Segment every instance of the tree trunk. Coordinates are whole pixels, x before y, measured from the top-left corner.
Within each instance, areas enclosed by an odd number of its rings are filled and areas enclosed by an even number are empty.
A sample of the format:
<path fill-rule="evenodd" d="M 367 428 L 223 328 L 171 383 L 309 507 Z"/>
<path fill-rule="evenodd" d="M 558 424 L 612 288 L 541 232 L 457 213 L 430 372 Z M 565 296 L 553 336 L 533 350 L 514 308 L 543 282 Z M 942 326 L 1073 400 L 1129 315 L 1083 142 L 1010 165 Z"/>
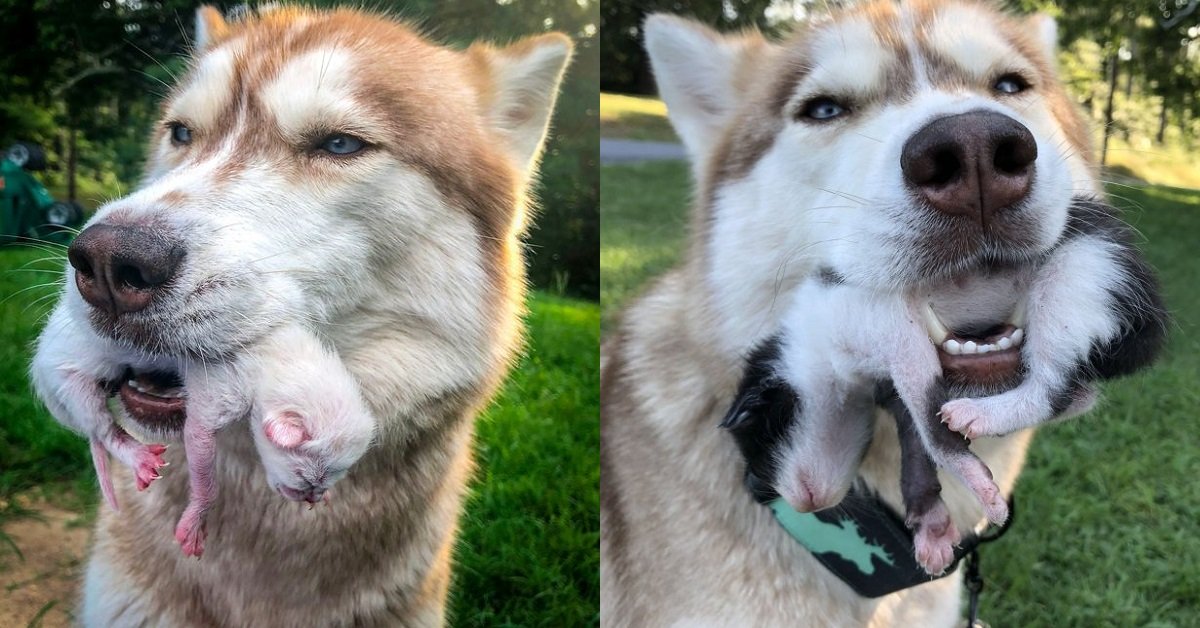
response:
<path fill-rule="evenodd" d="M 1156 142 L 1161 146 L 1164 142 L 1165 134 L 1168 118 L 1168 112 L 1167 99 L 1164 95 L 1161 99 L 1158 128 L 1156 136 Z"/>
<path fill-rule="evenodd" d="M 1104 118 L 1104 131 L 1101 154 L 1100 165 L 1102 166 L 1106 164 L 1107 153 L 1113 118 L 1113 109 L 1115 93 L 1117 89 L 1118 75 L 1118 57 L 1116 53 L 1112 53 L 1108 59 L 1109 73 L 1109 90 Z"/>

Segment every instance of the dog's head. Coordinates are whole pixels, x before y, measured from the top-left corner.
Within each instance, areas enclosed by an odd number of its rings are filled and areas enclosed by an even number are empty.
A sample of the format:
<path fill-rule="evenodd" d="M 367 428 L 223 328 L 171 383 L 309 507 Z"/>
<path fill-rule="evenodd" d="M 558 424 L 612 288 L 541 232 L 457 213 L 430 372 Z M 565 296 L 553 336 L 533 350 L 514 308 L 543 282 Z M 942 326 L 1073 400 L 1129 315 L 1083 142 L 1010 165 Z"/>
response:
<path fill-rule="evenodd" d="M 501 49 L 480 43 L 462 51 L 435 45 L 402 23 L 357 11 L 279 8 L 228 22 L 211 7 L 199 10 L 194 60 L 163 103 L 161 118 L 151 133 L 145 179 L 135 192 L 101 207 L 70 248 L 66 299 L 72 315 L 118 343 L 150 354 L 212 360 L 242 349 L 284 321 L 351 326 L 356 312 L 436 329 L 470 344 L 474 355 L 492 357 L 490 334 L 499 327 L 511 337 L 523 283 L 519 241 L 524 225 L 527 187 L 536 166 L 559 84 L 572 47 L 566 36 L 546 33 Z"/>
<path fill-rule="evenodd" d="M 706 292 L 730 350 L 741 351 L 772 331 L 787 299 L 777 298 L 820 265 L 832 268 L 849 283 L 889 290 L 941 281 L 986 264 L 1026 261 L 1049 249 L 1063 234 L 1072 197 L 1098 193 L 1090 157 L 1088 129 L 1054 74 L 1055 24 L 1045 17 L 1015 18 L 973 2 L 873 2 L 826 20 L 814 20 L 784 43 L 770 43 L 757 34 L 720 35 L 688 20 L 654 15 L 646 23 L 646 47 L 672 121 L 691 155 L 700 192 L 697 251 Z"/>

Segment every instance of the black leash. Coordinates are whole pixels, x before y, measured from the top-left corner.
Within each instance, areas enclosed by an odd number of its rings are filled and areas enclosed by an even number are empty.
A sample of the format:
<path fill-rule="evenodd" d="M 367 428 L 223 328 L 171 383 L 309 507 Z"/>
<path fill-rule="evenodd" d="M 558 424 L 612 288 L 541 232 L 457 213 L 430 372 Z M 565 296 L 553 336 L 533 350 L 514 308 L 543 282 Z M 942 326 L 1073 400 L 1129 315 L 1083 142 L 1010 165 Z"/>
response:
<path fill-rule="evenodd" d="M 984 580 L 980 571 L 980 559 L 978 547 L 983 544 L 992 542 L 1002 537 L 1010 527 L 1015 518 L 1014 499 L 1011 495 L 1008 501 L 1009 511 L 1009 516 L 1003 525 L 996 527 L 990 527 L 967 544 L 965 552 L 966 569 L 964 575 L 964 584 L 967 590 L 969 598 L 967 628 L 979 628 L 986 625 L 979 621 L 978 616 L 980 594 L 984 588 Z"/>

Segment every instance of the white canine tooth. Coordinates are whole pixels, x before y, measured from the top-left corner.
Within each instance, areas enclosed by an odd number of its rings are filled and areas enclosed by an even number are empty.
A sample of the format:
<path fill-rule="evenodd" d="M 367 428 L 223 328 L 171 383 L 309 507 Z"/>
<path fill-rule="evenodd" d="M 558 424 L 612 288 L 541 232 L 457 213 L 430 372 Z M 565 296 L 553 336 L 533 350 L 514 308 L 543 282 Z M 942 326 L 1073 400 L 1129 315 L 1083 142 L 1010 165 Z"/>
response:
<path fill-rule="evenodd" d="M 950 336 L 950 333 L 933 311 L 930 303 L 926 302 L 923 307 L 921 314 L 930 338 L 936 344 L 940 344 Z"/>
<path fill-rule="evenodd" d="M 963 354 L 976 354 L 978 349 L 977 344 L 973 341 L 967 341 L 963 344 L 962 351 Z"/>
<path fill-rule="evenodd" d="M 1017 304 L 1011 317 L 1008 322 L 1015 327 L 1020 328 L 1026 324 L 1027 315 L 1028 299 L 1027 297 L 1022 297 Z"/>
<path fill-rule="evenodd" d="M 1023 329 L 1017 328 L 1011 335 L 1013 345 L 1016 346 L 1020 345 L 1023 339 L 1024 334 Z"/>
<path fill-rule="evenodd" d="M 961 352 L 961 344 L 957 340 L 953 339 L 949 339 L 942 345 L 946 352 L 952 355 L 959 355 Z"/>
<path fill-rule="evenodd" d="M 1000 339 L 997 343 L 1001 350 L 1006 350 L 1012 347 L 1013 345 L 1012 339 L 1006 336 Z"/>
<path fill-rule="evenodd" d="M 983 344 L 978 346 L 978 353 L 981 354 L 989 353 L 996 350 L 996 346 L 992 344 Z"/>

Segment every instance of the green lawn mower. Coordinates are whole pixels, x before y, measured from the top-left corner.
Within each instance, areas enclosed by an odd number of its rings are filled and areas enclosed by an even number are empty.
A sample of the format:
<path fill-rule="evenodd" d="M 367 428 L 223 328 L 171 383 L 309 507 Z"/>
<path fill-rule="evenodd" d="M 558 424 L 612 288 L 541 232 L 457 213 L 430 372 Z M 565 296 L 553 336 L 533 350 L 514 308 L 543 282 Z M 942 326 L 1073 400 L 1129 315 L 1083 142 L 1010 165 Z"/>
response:
<path fill-rule="evenodd" d="M 84 218 L 82 209 L 77 203 L 55 200 L 46 189 L 30 172 L 44 170 L 46 166 L 45 152 L 38 145 L 22 142 L 11 146 L 0 158 L 0 244 L 26 239 L 48 240 L 63 242 L 70 240 L 74 228 L 81 224 Z"/>

